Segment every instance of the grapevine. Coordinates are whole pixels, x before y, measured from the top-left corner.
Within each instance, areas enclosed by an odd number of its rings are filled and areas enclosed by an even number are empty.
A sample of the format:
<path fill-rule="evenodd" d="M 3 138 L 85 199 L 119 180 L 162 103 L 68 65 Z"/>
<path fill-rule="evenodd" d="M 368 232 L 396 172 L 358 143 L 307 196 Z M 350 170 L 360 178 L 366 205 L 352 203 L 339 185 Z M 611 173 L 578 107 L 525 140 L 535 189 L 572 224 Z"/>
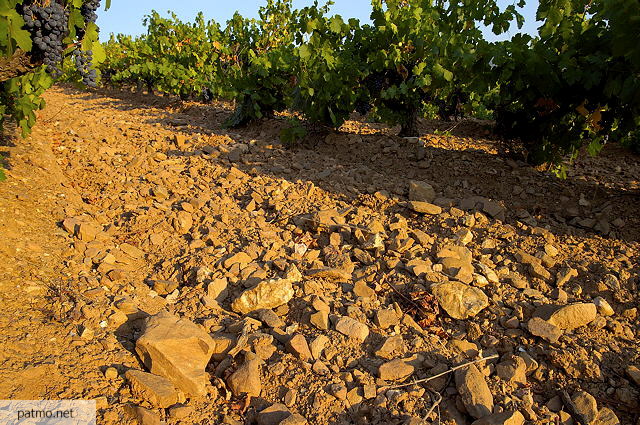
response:
<path fill-rule="evenodd" d="M 79 71 L 77 81 L 89 86 L 96 86 L 99 75 L 92 65 L 104 59 L 104 51 L 98 39 L 98 28 L 95 23 L 100 0 L 0 0 L 0 100 L 0 129 L 2 131 L 5 117 L 10 115 L 19 126 L 26 138 L 36 121 L 35 111 L 44 107 L 45 103 L 41 96 L 54 82 L 66 73 L 66 58 L 74 63 Z M 108 7 L 111 0 L 107 0 Z"/>
<path fill-rule="evenodd" d="M 506 41 L 488 42 L 480 28 L 480 22 L 499 35 L 524 22 L 517 9 L 524 1 L 500 9 L 497 0 L 457 0 L 446 2 L 427 0 L 371 0 L 371 23 L 330 15 L 330 4 L 295 9 L 291 0 L 267 0 L 255 20 L 236 14 L 224 26 L 199 14 L 193 23 L 180 21 L 174 13 L 165 18 L 153 10 L 144 20 L 148 32 L 140 37 L 117 35 L 104 44 L 98 43 L 96 21 L 100 0 L 0 0 L 0 18 L 12 25 L 8 41 L 0 40 L 4 61 L 15 60 L 25 71 L 2 78 L 0 113 L 13 115 L 26 135 L 36 119 L 33 111 L 43 106 L 40 96 L 60 73 L 62 63 L 65 77 L 93 88 L 100 82 L 143 89 L 209 102 L 217 98 L 233 100 L 237 108 L 226 124 L 236 127 L 287 109 L 310 121 L 338 128 L 355 112 L 400 127 L 399 136 L 419 136 L 418 119 L 432 112 L 444 120 L 460 119 L 472 111 L 495 120 L 495 131 L 504 139 L 522 146 L 526 159 L 535 164 L 550 162 L 560 170 L 584 148 L 595 155 L 605 143 L 617 142 L 640 150 L 640 49 L 635 41 L 640 12 L 638 0 L 566 0 L 561 6 L 553 2 L 541 2 L 536 16 L 542 23 L 535 37 L 517 32 Z"/>

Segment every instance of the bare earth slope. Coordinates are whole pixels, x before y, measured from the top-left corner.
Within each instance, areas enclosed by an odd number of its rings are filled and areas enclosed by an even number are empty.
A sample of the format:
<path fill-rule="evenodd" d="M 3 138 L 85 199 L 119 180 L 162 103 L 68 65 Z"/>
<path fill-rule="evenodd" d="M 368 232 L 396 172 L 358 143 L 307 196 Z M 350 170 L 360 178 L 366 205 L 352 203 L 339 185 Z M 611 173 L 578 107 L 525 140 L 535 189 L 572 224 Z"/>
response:
<path fill-rule="evenodd" d="M 640 158 L 611 146 L 598 158 L 581 158 L 565 182 L 497 154 L 497 146 L 479 122 L 422 122 L 423 140 L 397 139 L 395 129 L 350 120 L 338 134 L 313 133 L 299 146 L 288 150 L 277 141 L 284 120 L 267 120 L 241 130 L 224 130 L 221 124 L 231 111 L 224 105 L 188 104 L 166 98 L 118 92 L 86 93 L 60 87 L 46 93 L 47 103 L 32 136 L 0 151 L 10 169 L 0 191 L 0 399 L 97 399 L 99 423 L 223 423 L 296 424 L 367 424 L 472 423 L 547 424 L 552 423 L 637 424 L 640 413 L 640 356 L 638 304 L 640 297 Z M 193 322 L 212 337 L 213 357 L 207 366 L 202 395 L 189 394 L 171 374 L 164 394 L 156 384 L 144 387 L 128 370 L 150 371 L 135 349 L 149 317 L 165 310 Z M 235 299 L 271 278 L 271 304 L 249 314 Z M 454 366 L 495 355 L 489 360 L 425 383 L 410 383 L 438 374 Z M 188 341 L 174 346 L 173 354 L 184 349 L 192 360 L 208 346 Z M 178 332 L 167 324 L 167 339 Z"/>

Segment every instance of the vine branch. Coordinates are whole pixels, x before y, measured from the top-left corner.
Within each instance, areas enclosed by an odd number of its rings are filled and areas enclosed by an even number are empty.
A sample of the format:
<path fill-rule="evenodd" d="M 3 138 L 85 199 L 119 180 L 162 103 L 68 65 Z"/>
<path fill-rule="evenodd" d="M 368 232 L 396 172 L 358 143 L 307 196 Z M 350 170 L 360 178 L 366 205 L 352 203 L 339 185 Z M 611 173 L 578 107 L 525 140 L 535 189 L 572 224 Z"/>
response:
<path fill-rule="evenodd" d="M 42 64 L 40 61 L 33 61 L 31 56 L 25 50 L 18 49 L 9 57 L 0 57 L 0 84 L 10 79 L 21 76 L 30 72 Z"/>

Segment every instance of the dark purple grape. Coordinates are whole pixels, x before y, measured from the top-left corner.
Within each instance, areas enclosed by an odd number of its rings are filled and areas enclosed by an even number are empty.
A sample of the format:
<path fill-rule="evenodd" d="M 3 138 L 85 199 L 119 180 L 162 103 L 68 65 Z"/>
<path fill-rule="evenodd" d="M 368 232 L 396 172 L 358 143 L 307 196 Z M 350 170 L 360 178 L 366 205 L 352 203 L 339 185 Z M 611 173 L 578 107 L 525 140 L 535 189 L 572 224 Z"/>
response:
<path fill-rule="evenodd" d="M 22 6 L 22 15 L 26 25 L 27 30 L 31 35 L 35 46 L 31 53 L 36 59 L 40 59 L 47 66 L 47 71 L 55 77 L 60 76 L 62 72 L 58 67 L 62 60 L 62 54 L 64 50 L 63 40 L 67 31 L 68 13 L 62 5 L 56 2 L 52 2 L 49 6 L 43 7 L 36 4 L 28 4 Z"/>

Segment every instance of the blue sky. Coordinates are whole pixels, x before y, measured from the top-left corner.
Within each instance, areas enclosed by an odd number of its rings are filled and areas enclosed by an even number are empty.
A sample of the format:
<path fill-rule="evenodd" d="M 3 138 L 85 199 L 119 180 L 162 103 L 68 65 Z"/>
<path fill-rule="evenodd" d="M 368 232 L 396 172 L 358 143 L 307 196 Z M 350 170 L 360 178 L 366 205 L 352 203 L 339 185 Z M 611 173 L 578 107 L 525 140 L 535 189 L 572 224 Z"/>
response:
<path fill-rule="evenodd" d="M 107 11 L 100 11 L 98 22 L 101 29 L 101 39 L 106 40 L 110 33 L 121 33 L 134 35 L 143 34 L 145 30 L 142 24 L 143 17 L 153 9 L 164 15 L 169 10 L 173 11 L 183 20 L 192 20 L 198 12 L 202 11 L 207 19 L 214 19 L 219 22 L 223 23 L 233 15 L 237 9 L 243 16 L 256 17 L 258 8 L 265 2 L 256 0 L 239 0 L 227 1 L 213 0 L 207 1 L 185 0 L 156 0 L 152 1 L 146 0 L 112 0 L 111 8 Z M 370 10 L 370 0 L 336 0 L 332 8 L 332 13 L 339 14 L 346 18 L 354 17 L 364 21 L 368 21 Z M 538 0 L 529 0 L 522 12 L 526 19 L 526 23 L 523 32 L 535 33 L 536 28 L 535 19 L 535 12 Z M 294 6 L 300 8 L 311 4 L 313 0 L 294 0 Z M 498 0 L 499 4 L 503 7 L 514 2 L 507 0 Z M 511 33 L 518 32 L 514 24 Z M 492 37 L 489 30 L 486 35 Z"/>

